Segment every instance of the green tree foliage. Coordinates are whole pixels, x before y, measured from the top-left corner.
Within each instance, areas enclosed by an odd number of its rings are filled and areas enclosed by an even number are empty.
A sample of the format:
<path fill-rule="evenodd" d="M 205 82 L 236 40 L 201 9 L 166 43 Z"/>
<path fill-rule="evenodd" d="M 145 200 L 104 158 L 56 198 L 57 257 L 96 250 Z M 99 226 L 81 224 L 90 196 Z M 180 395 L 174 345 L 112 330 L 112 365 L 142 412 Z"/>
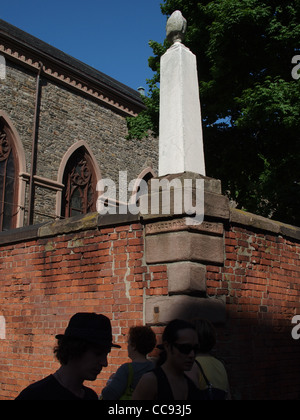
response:
<path fill-rule="evenodd" d="M 205 154 L 208 175 L 222 180 L 224 192 L 237 202 L 239 208 L 296 225 L 300 225 L 300 80 L 295 80 L 292 76 L 292 58 L 300 52 L 300 4 L 299 0 L 285 2 L 276 0 L 216 0 L 212 1 L 180 0 L 165 0 L 161 7 L 162 13 L 168 16 L 176 10 L 181 10 L 188 23 L 188 29 L 185 43 L 197 57 L 203 123 Z M 152 41 L 154 56 L 149 59 L 149 65 L 156 73 L 150 84 L 150 115 L 151 124 L 147 127 L 157 129 L 157 115 L 153 118 L 158 107 L 159 58 L 168 47 L 167 41 L 163 46 Z"/>
<path fill-rule="evenodd" d="M 155 57 L 150 57 L 148 61 L 150 67 L 155 73 L 152 79 L 147 79 L 147 84 L 149 88 L 148 96 L 145 96 L 143 99 L 147 109 L 134 118 L 132 117 L 127 118 L 127 123 L 129 131 L 128 139 L 141 139 L 148 136 L 149 130 L 158 135 L 159 127 L 159 97 L 160 93 L 159 89 L 160 73 L 160 58 L 170 45 L 167 41 L 162 45 L 154 41 L 150 41 L 149 44 L 153 51 Z"/>

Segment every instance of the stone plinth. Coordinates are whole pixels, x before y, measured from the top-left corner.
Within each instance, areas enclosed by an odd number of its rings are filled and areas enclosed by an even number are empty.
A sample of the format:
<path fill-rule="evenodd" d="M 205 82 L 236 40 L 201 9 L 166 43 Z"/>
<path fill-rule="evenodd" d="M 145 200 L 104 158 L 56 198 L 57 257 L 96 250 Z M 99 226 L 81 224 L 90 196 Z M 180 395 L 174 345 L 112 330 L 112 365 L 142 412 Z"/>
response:
<path fill-rule="evenodd" d="M 168 183 L 161 183 L 161 189 L 153 191 L 149 185 L 149 195 L 141 197 L 141 218 L 145 227 L 145 259 L 148 266 L 167 265 L 168 287 L 168 296 L 153 296 L 146 298 L 145 303 L 146 322 L 152 325 L 168 323 L 171 319 L 178 318 L 190 319 L 202 317 L 217 323 L 225 322 L 225 300 L 207 296 L 207 286 L 206 281 L 207 265 L 223 266 L 225 257 L 224 240 L 224 225 L 229 219 L 229 200 L 221 194 L 221 186 L 219 181 L 191 173 L 185 173 L 158 178 L 162 181 L 164 178 Z M 176 197 L 176 182 L 171 189 L 170 184 L 176 179 L 181 181 L 182 186 L 188 177 L 196 181 L 200 177 L 203 181 L 204 218 L 202 223 L 191 225 L 186 222 L 186 213 L 178 214 L 174 211 L 175 207 L 171 203 Z M 152 201 L 157 200 L 162 201 L 170 194 L 170 210 L 168 214 L 164 213 L 164 205 L 160 205 L 160 211 L 154 214 L 148 213 L 143 213 L 143 209 L 150 210 Z M 197 195 L 197 185 L 193 185 L 191 192 L 194 200 Z"/>
<path fill-rule="evenodd" d="M 202 264 L 187 262 L 181 262 L 168 265 L 168 288 L 169 294 L 175 294 L 179 293 L 190 294 L 203 292 L 204 294 L 206 291 L 206 267 Z"/>
<path fill-rule="evenodd" d="M 153 325 L 166 324 L 175 318 L 190 320 L 197 318 L 205 318 L 215 323 L 224 323 L 226 320 L 226 315 L 225 304 L 222 299 L 193 297 L 189 296 L 164 296 L 160 297 L 152 297 L 146 300 L 145 317 L 146 325 Z"/>
<path fill-rule="evenodd" d="M 224 262 L 224 256 L 223 237 L 210 236 L 192 232 L 173 232 L 170 233 L 146 237 L 146 262 L 149 264 L 168 262 L 190 261 L 204 263 L 223 264 Z"/>

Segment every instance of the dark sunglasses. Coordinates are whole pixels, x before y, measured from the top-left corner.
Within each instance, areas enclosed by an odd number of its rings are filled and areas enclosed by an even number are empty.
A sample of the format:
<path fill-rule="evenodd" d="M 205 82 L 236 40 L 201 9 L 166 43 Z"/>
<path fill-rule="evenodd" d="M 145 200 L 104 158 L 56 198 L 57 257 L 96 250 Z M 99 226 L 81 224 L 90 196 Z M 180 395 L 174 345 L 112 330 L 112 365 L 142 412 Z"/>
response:
<path fill-rule="evenodd" d="M 173 343 L 173 346 L 177 349 L 178 349 L 180 353 L 187 355 L 194 351 L 195 355 L 199 350 L 199 345 L 196 345 L 194 346 L 190 344 L 183 344 Z"/>

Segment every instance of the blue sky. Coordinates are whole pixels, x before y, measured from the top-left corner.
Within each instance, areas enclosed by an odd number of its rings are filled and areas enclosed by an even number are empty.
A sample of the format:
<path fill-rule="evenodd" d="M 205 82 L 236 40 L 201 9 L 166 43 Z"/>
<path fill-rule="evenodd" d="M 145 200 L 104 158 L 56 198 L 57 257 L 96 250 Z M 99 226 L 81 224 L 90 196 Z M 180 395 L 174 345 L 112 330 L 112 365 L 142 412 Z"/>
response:
<path fill-rule="evenodd" d="M 166 16 L 162 15 L 160 5 L 164 0 L 41 0 L 9 0 L 1 2 L 0 18 L 39 38 L 44 41 L 129 86 L 135 89 L 141 86 L 147 88 L 146 79 L 152 77 L 153 73 L 148 66 L 148 58 L 152 54 L 152 50 L 148 45 L 149 40 L 163 42 L 165 36 Z"/>

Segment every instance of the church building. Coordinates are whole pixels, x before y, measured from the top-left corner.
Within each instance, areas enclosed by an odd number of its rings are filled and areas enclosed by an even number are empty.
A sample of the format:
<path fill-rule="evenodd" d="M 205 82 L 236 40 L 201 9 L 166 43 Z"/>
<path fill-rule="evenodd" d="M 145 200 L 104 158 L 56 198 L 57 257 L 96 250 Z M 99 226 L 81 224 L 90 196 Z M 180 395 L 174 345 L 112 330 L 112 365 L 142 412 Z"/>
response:
<path fill-rule="evenodd" d="M 99 193 L 96 188 L 98 180 L 108 178 L 118 183 L 119 171 L 127 171 L 128 179 L 148 179 L 157 172 L 158 150 L 157 139 L 150 137 L 137 141 L 127 139 L 127 117 L 137 116 L 145 107 L 140 93 L 4 21 L 0 19 L 0 55 L 1 59 L 0 96 L 0 231 L 5 231 L 25 226 L 88 213 L 96 210 L 96 203 Z"/>

